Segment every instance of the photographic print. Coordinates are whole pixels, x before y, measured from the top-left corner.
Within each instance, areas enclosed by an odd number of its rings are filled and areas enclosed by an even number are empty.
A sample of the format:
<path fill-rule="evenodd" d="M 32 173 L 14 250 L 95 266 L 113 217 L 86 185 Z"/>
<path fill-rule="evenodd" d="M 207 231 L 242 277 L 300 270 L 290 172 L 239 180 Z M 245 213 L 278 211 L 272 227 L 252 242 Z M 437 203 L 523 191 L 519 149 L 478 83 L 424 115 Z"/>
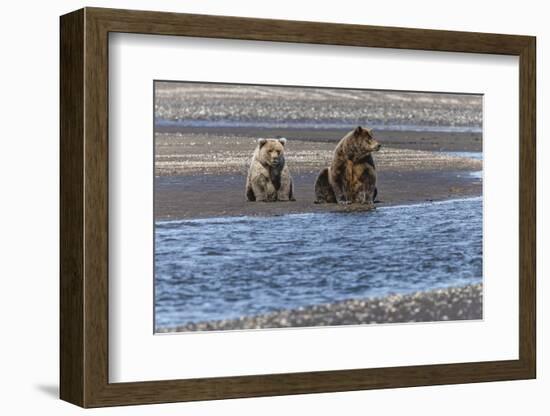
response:
<path fill-rule="evenodd" d="M 171 13 L 86 7 L 60 17 L 60 166 L 59 397 L 84 408 L 500 381 L 536 378 L 536 38 L 532 36 Z"/>
<path fill-rule="evenodd" d="M 154 206 L 155 266 L 154 275 L 155 333 L 164 333 L 431 322 L 483 319 L 483 266 L 482 147 L 483 95 L 473 94 L 234 84 L 173 81 L 154 81 Z"/>

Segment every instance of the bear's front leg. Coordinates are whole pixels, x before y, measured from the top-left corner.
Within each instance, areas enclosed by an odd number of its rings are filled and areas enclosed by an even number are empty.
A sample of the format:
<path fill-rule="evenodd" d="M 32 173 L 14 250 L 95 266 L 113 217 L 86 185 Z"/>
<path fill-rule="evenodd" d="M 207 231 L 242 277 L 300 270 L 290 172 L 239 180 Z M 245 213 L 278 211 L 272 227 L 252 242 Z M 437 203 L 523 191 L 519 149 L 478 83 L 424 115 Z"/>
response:
<path fill-rule="evenodd" d="M 279 201 L 286 202 L 291 201 L 295 201 L 295 199 L 292 195 L 292 193 L 287 192 L 283 192 L 279 191 L 277 194 L 277 196 L 276 200 Z"/>
<path fill-rule="evenodd" d="M 376 190 L 376 181 L 377 177 L 375 169 L 370 165 L 367 164 L 362 166 L 364 170 L 360 176 L 361 188 L 359 194 L 359 203 L 366 205 L 368 209 L 375 209 L 374 201 Z"/>
<path fill-rule="evenodd" d="M 256 198 L 253 187 L 250 182 L 250 178 L 247 178 L 245 192 L 245 196 L 247 201 L 250 202 L 256 201 Z"/>
<path fill-rule="evenodd" d="M 275 188 L 270 179 L 262 175 L 253 181 L 252 186 L 257 201 L 266 202 L 272 202 L 277 200 L 277 192 Z"/>
<path fill-rule="evenodd" d="M 293 184 L 292 179 L 289 174 L 288 176 L 284 177 L 282 181 L 281 182 L 281 186 L 277 192 L 277 200 L 280 201 L 295 201 L 295 199 L 293 193 Z"/>
<path fill-rule="evenodd" d="M 345 192 L 343 184 L 339 181 L 335 181 L 332 185 L 333 190 L 336 198 L 337 203 L 342 205 L 346 205 L 351 203 L 351 201 L 348 197 L 347 193 Z"/>
<path fill-rule="evenodd" d="M 365 205 L 367 209 L 375 209 L 374 200 L 374 192 L 369 190 L 363 190 L 365 191 L 361 191 L 359 195 L 359 199 L 360 203 Z"/>
<path fill-rule="evenodd" d="M 349 196 L 347 192 L 347 177 L 349 174 L 347 161 L 343 162 L 339 160 L 332 163 L 328 170 L 328 180 L 330 187 L 334 193 L 334 197 L 335 201 L 339 204 L 345 205 L 351 203 Z"/>
<path fill-rule="evenodd" d="M 369 209 L 375 209 L 374 201 L 374 197 L 376 188 L 374 184 L 370 183 L 367 183 L 363 185 L 362 189 L 359 194 L 359 201 L 360 203 L 365 205 Z"/>

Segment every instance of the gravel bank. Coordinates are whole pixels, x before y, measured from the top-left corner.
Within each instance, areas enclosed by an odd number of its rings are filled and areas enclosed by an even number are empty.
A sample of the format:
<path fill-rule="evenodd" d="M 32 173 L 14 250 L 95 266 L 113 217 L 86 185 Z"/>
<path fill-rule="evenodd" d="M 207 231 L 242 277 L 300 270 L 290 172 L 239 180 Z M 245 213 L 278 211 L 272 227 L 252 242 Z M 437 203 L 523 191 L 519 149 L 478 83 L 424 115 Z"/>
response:
<path fill-rule="evenodd" d="M 161 333 L 176 332 L 201 331 L 218 331 L 275 328 L 351 325 L 382 323 L 426 322 L 435 321 L 475 320 L 482 319 L 482 284 L 476 284 L 459 287 L 442 289 L 405 295 L 391 295 L 386 297 L 367 299 L 353 299 L 345 301 L 299 308 L 294 310 L 284 310 L 262 315 L 232 319 L 188 324 L 173 328 L 164 328 L 156 331 Z"/>
<path fill-rule="evenodd" d="M 155 82 L 155 116 L 157 120 L 190 122 L 194 121 L 248 123 L 276 123 L 279 127 L 314 121 L 318 124 L 331 124 L 354 125 L 363 123 L 383 126 L 400 125 L 468 127 L 480 129 L 482 121 L 482 95 L 433 93 L 416 93 L 397 91 L 363 90 L 324 88 L 312 88 L 219 84 L 169 82 Z"/>

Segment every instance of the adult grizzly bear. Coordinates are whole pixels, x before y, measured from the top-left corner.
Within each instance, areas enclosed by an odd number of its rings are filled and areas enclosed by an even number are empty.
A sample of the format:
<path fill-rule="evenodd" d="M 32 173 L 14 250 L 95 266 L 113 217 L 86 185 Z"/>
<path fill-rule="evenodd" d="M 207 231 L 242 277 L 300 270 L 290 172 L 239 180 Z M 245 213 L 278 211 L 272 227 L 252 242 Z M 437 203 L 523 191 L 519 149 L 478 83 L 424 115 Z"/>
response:
<path fill-rule="evenodd" d="M 272 139 L 268 139 L 260 138 L 258 142 L 252 158 L 246 181 L 246 199 L 249 201 L 262 201 L 266 202 L 281 201 L 294 201 L 293 190 L 293 182 L 288 168 L 285 162 L 284 149 L 286 142 L 286 138 Z"/>
<path fill-rule="evenodd" d="M 376 172 L 372 152 L 380 150 L 381 146 L 374 138 L 371 130 L 359 126 L 354 130 L 349 132 L 341 139 L 335 149 L 331 165 L 320 172 L 315 184 L 316 203 L 334 203 L 347 204 L 355 202 L 365 204 L 374 209 L 374 200 L 377 194 L 376 183 Z"/>

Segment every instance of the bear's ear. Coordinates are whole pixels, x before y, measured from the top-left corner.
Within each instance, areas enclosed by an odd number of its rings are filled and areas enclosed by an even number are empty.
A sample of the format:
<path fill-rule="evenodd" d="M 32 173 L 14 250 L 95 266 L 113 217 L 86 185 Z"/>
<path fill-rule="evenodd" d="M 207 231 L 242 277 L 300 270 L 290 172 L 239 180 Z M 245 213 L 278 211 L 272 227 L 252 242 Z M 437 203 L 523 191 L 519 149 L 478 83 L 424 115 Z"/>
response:
<path fill-rule="evenodd" d="M 263 138 L 259 138 L 257 141 L 260 148 L 261 147 L 266 143 L 267 143 L 267 139 Z"/>
<path fill-rule="evenodd" d="M 363 132 L 363 128 L 360 126 L 358 126 L 354 131 L 354 135 L 356 136 L 360 136 Z"/>
<path fill-rule="evenodd" d="M 284 146 L 286 145 L 287 139 L 283 137 L 279 137 L 281 138 L 278 138 L 278 141 Z"/>

